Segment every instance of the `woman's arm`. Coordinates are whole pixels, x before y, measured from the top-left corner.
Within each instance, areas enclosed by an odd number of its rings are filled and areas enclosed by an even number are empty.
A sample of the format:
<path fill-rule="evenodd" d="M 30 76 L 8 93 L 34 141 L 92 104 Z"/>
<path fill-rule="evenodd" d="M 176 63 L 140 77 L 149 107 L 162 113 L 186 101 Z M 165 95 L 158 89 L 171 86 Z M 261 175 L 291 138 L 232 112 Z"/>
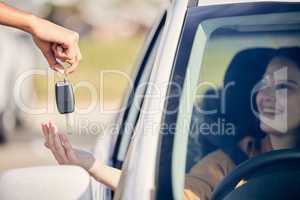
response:
<path fill-rule="evenodd" d="M 221 150 L 216 150 L 206 156 L 195 165 L 185 177 L 185 181 L 184 200 L 209 200 L 215 188 L 221 181 L 235 166 L 233 162 L 228 155 L 227 155 Z"/>
<path fill-rule="evenodd" d="M 98 181 L 102 183 L 111 188 L 115 191 L 117 189 L 121 175 L 121 170 L 105 165 L 98 160 L 96 160 L 93 166 L 88 170 L 91 175 L 92 176 Z"/>
<path fill-rule="evenodd" d="M 111 167 L 104 164 L 98 160 L 96 160 L 92 154 L 88 152 L 79 149 L 73 148 L 71 144 L 65 134 L 58 133 L 56 126 L 50 122 L 47 124 L 42 124 L 42 128 L 46 142 L 45 141 L 45 146 L 50 149 L 55 158 L 59 164 L 64 165 L 76 165 L 81 167 L 88 171 L 90 175 L 94 177 L 98 181 L 106 185 L 114 190 L 117 188 L 121 175 L 121 171 L 117 169 Z"/>
<path fill-rule="evenodd" d="M 78 65 L 81 58 L 81 54 L 78 45 L 79 39 L 79 35 L 75 32 L 64 28 L 53 23 L 28 13 L 18 10 L 3 3 L 0 3 L 0 24 L 16 28 L 27 32 L 31 34 L 35 43 L 40 49 L 43 54 L 47 60 L 51 68 L 62 73 L 64 69 L 56 60 L 57 59 L 68 63 L 72 66 L 65 71 L 68 73 L 73 72 Z"/>

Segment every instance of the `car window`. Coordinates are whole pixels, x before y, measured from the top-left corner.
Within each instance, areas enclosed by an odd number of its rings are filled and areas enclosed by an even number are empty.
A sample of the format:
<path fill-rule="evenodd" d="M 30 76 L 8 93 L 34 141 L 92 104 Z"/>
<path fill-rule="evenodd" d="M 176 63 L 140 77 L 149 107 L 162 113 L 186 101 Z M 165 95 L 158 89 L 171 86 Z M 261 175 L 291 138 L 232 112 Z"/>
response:
<path fill-rule="evenodd" d="M 183 114 L 178 117 L 178 127 L 188 127 L 186 123 L 190 123 L 189 128 L 180 130 L 188 136 L 185 184 L 185 196 L 199 196 L 200 198 L 211 197 L 213 191 L 223 179 L 227 175 L 238 165 L 251 157 L 277 149 L 277 142 L 271 140 L 277 138 L 277 134 L 289 134 L 288 131 L 294 131 L 293 126 L 299 126 L 300 124 L 294 124 L 288 115 L 294 116 L 293 112 L 297 113 L 297 103 L 289 105 L 295 99 L 291 95 L 287 85 L 290 79 L 298 83 L 294 87 L 299 88 L 300 77 L 295 74 L 300 72 L 300 66 L 292 68 L 292 62 L 298 62 L 296 58 L 292 59 L 294 51 L 299 53 L 300 39 L 299 24 L 291 25 L 281 25 L 266 24 L 262 25 L 246 25 L 221 27 L 214 31 L 208 39 L 204 50 L 202 62 L 199 64 L 199 56 L 194 55 L 202 51 L 195 50 L 191 52 L 190 73 L 186 74 L 192 85 L 188 88 L 184 88 L 192 100 L 188 99 L 182 107 Z M 189 108 L 193 103 L 193 113 Z M 216 22 L 207 20 L 207 24 Z M 289 146 L 295 147 L 292 141 Z M 272 21 L 275 16 L 269 16 Z M 201 40 L 200 34 L 196 40 Z M 289 108 L 295 111 L 289 113 Z M 197 85 L 192 81 L 198 80 Z M 185 116 L 186 112 L 192 116 Z M 251 16 L 254 21 L 256 16 Z M 243 20 L 240 16 L 237 20 Z"/>
<path fill-rule="evenodd" d="M 121 168 L 126 155 L 135 126 L 140 113 L 145 93 L 151 73 L 154 62 L 159 44 L 162 30 L 164 26 L 166 14 L 164 11 L 157 21 L 148 37 L 148 40 L 146 44 L 146 48 L 139 65 L 140 65 L 140 69 L 138 72 L 137 77 L 134 84 L 134 88 L 131 94 L 127 103 L 129 109 L 125 113 L 123 120 L 122 126 L 120 130 L 115 149 L 113 159 L 113 165 L 117 168 Z"/>
<path fill-rule="evenodd" d="M 300 89 L 300 64 L 299 60 L 300 40 L 300 12 L 295 10 L 288 12 L 274 12 L 270 9 L 259 12 L 260 7 L 252 4 L 252 15 L 242 14 L 219 17 L 214 16 L 212 20 L 199 17 L 199 23 L 190 27 L 188 21 L 186 27 L 189 31 L 183 32 L 182 40 L 185 44 L 184 54 L 179 47 L 178 59 L 175 64 L 175 70 L 173 78 L 174 84 L 181 88 L 178 104 L 174 101 L 168 103 L 179 106 L 175 116 L 169 113 L 169 122 L 167 117 L 164 126 L 170 128 L 171 123 L 175 123 L 176 129 L 168 136 L 172 149 L 171 164 L 169 169 L 172 195 L 176 199 L 210 199 L 218 185 L 239 165 L 245 161 L 263 154 L 281 149 L 298 149 L 297 135 L 300 125 L 300 114 L 298 96 Z M 225 6 L 223 12 L 234 13 L 234 9 L 243 8 L 237 7 Z M 248 181 L 246 179 L 239 182 L 239 186 Z M 169 95 L 177 91 L 171 88 Z M 184 81 L 177 81 L 181 75 Z M 282 5 L 282 11 L 288 8 Z M 192 17 L 194 13 L 186 18 Z M 249 8 L 244 7 L 245 11 Z"/>

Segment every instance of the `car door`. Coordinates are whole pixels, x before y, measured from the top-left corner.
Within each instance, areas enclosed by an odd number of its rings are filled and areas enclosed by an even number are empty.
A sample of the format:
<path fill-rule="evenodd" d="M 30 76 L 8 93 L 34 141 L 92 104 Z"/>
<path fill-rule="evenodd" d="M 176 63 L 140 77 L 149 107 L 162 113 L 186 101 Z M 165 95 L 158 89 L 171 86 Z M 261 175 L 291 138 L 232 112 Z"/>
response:
<path fill-rule="evenodd" d="M 137 62 L 137 66 L 132 76 L 131 85 L 125 95 L 121 107 L 122 108 L 116 117 L 113 124 L 113 132 L 104 134 L 110 136 L 99 139 L 95 149 L 95 155 L 109 165 L 119 169 L 121 169 L 130 141 L 138 117 L 140 113 L 140 109 L 143 103 L 144 98 L 143 98 L 147 87 L 147 83 L 151 74 L 154 60 L 156 56 L 157 48 L 160 41 L 160 36 L 164 26 L 166 16 L 166 12 L 163 10 L 156 21 L 145 42 L 143 50 Z M 93 191 L 93 195 L 95 199 L 111 199 L 113 195 L 112 191 L 108 188 L 94 181 L 92 185 Z"/>
<path fill-rule="evenodd" d="M 114 199 L 153 199 L 154 189 L 154 176 L 156 163 L 155 158 L 157 151 L 159 132 L 159 125 L 163 111 L 163 107 L 165 100 L 165 95 L 168 86 L 174 60 L 174 58 L 183 24 L 185 13 L 187 6 L 187 1 L 172 1 L 172 2 L 167 11 L 166 22 L 161 38 L 154 64 L 142 107 L 132 139 L 123 166 L 121 179 L 115 195 Z"/>
<path fill-rule="evenodd" d="M 160 146 L 159 153 L 157 158 L 159 163 L 157 168 L 156 177 L 157 182 L 156 199 L 183 199 L 183 194 L 185 182 L 186 164 L 188 151 L 190 150 L 189 143 L 191 125 L 193 109 L 196 97 L 196 93 L 199 81 L 206 81 L 210 76 L 212 81 L 219 80 L 224 74 L 225 68 L 219 68 L 211 63 L 216 63 L 220 57 L 217 50 L 214 54 L 210 52 L 214 56 L 209 64 L 205 65 L 205 56 L 211 47 L 207 45 L 210 37 L 218 31 L 218 34 L 227 33 L 227 39 L 234 36 L 233 32 L 229 31 L 235 30 L 240 33 L 246 33 L 255 37 L 251 42 L 243 42 L 239 45 L 244 48 L 248 48 L 254 44 L 265 47 L 275 48 L 281 45 L 295 45 L 299 43 L 299 38 L 294 40 L 284 39 L 277 38 L 270 42 L 258 34 L 263 34 L 284 31 L 291 33 L 296 30 L 299 31 L 299 20 L 295 20 L 295 16 L 299 15 L 300 3 L 269 2 L 241 3 L 236 3 L 225 5 L 210 5 L 206 2 L 206 6 L 201 6 L 201 0 L 198 7 L 196 3 L 187 10 L 184 28 L 181 37 L 180 43 L 177 54 L 171 81 L 177 83 L 176 87 L 170 86 L 168 90 L 168 96 L 172 96 L 172 94 L 179 94 L 177 97 L 169 99 L 166 103 L 166 110 L 175 110 L 174 112 L 166 113 L 162 125 L 169 127 L 175 124 L 176 129 L 163 129 L 160 138 Z M 223 53 L 235 47 L 236 43 L 227 44 L 228 49 L 224 48 Z M 215 46 L 222 46 L 221 41 L 215 43 Z M 256 33 L 260 38 L 256 40 Z M 221 149 L 226 152 L 228 148 Z"/>

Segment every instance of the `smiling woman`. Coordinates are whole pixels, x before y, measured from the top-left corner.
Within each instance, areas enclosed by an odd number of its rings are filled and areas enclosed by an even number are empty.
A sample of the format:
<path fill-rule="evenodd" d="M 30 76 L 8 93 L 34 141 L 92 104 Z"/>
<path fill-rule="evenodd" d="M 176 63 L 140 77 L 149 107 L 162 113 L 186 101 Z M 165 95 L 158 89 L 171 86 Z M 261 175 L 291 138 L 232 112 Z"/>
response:
<path fill-rule="evenodd" d="M 268 64 L 261 81 L 257 83 L 256 87 L 252 83 L 252 89 L 248 91 L 249 94 L 254 92 L 257 93 L 256 98 L 256 106 L 259 112 L 255 115 L 260 121 L 260 128 L 266 135 L 264 138 L 255 140 L 255 129 L 249 127 L 246 129 L 240 129 L 243 122 L 236 119 L 232 122 L 236 125 L 238 131 L 244 130 L 246 132 L 239 136 L 240 141 L 235 141 L 238 145 L 245 157 L 253 157 L 266 152 L 283 149 L 295 149 L 299 148 L 300 136 L 299 132 L 300 128 L 300 122 L 299 118 L 300 114 L 299 106 L 300 98 L 300 89 L 299 85 L 300 75 L 300 63 L 299 61 L 300 47 L 288 47 L 290 48 L 268 49 L 265 52 L 252 49 L 244 51 L 243 53 L 251 51 L 256 51 L 256 57 L 264 56 L 267 60 Z M 205 134 L 198 129 L 203 137 L 217 146 L 223 146 L 222 150 L 216 150 L 206 156 L 192 168 L 186 177 L 186 187 L 190 189 L 185 191 L 185 195 L 191 197 L 194 195 L 199 196 L 192 198 L 209 199 L 210 188 L 217 184 L 223 177 L 227 175 L 235 168 L 236 160 L 236 152 L 229 152 L 227 147 L 216 142 L 216 136 L 213 132 L 209 135 Z M 206 120 L 199 125 L 202 126 L 206 123 L 207 126 L 213 125 L 206 118 L 211 118 L 211 114 L 206 113 L 206 109 L 202 114 Z M 229 116 L 234 113 L 229 110 L 224 114 L 227 119 L 235 119 Z M 239 90 L 245 90 L 241 86 L 240 82 L 236 82 Z M 245 117 L 242 112 L 238 117 L 245 121 Z M 229 67 L 233 67 L 234 60 L 239 56 L 236 56 Z M 252 120 L 247 117 L 247 124 Z M 255 76 L 255 72 L 247 75 Z M 225 136 L 219 133 L 218 137 Z M 255 111 L 248 109 L 249 113 Z M 222 137 L 223 144 L 226 139 Z M 219 115 L 219 119 L 224 117 Z M 241 98 L 235 100 L 241 101 Z M 224 99 L 226 102 L 230 99 Z M 238 81 L 233 79 L 230 81 Z M 231 91 L 231 95 L 235 95 Z M 250 101 L 245 102 L 250 104 Z"/>
<path fill-rule="evenodd" d="M 300 47 L 293 47 L 291 48 L 283 48 L 278 50 L 274 50 L 274 56 L 270 62 L 263 77 L 262 84 L 258 92 L 256 100 L 260 119 L 260 126 L 263 131 L 269 135 L 273 149 L 291 148 L 295 148 L 299 147 L 300 137 L 299 131 L 300 129 L 300 109 L 299 105 L 300 99 L 300 57 L 299 59 L 300 51 Z"/>
<path fill-rule="evenodd" d="M 186 25 L 188 34 L 183 33 L 183 41 L 187 42 L 191 40 L 193 45 L 189 54 L 185 48 L 184 53 L 178 54 L 178 73 L 173 76 L 182 76 L 182 64 L 187 62 L 187 68 L 184 85 L 177 118 L 177 126 L 174 140 L 172 158 L 172 188 L 174 193 L 178 198 L 182 196 L 186 199 L 209 200 L 220 183 L 234 171 L 238 165 L 259 155 L 285 148 L 293 149 L 298 148 L 300 120 L 298 89 L 298 85 L 300 78 L 299 62 L 300 30 L 299 21 L 291 21 L 293 15 L 299 15 L 299 12 L 281 13 L 270 13 L 263 15 L 255 15 L 229 16 L 204 20 L 200 24 Z M 227 134 L 225 129 L 221 128 L 233 123 L 233 134 Z M 239 187 L 251 178 L 243 176 L 244 180 L 240 182 Z M 186 166 L 186 173 L 182 174 L 184 162 Z M 199 21 L 203 20 L 199 11 L 193 16 L 199 14 Z M 195 34 L 194 38 L 190 35 L 193 30 Z M 187 152 L 185 160 L 183 152 Z M 222 14 L 226 15 L 226 8 Z M 227 6 L 233 11 L 233 7 Z M 292 23 L 286 24 L 287 20 Z"/>

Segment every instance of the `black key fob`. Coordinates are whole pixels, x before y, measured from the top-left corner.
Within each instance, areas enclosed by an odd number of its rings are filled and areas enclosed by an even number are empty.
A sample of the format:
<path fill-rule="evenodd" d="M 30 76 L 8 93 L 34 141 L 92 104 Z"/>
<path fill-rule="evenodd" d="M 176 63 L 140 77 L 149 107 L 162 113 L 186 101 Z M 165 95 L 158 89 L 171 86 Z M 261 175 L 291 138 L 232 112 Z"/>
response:
<path fill-rule="evenodd" d="M 56 102 L 59 113 L 64 114 L 70 113 L 74 112 L 75 108 L 75 102 L 72 85 L 67 81 L 66 80 L 64 81 L 57 82 L 55 86 Z"/>

